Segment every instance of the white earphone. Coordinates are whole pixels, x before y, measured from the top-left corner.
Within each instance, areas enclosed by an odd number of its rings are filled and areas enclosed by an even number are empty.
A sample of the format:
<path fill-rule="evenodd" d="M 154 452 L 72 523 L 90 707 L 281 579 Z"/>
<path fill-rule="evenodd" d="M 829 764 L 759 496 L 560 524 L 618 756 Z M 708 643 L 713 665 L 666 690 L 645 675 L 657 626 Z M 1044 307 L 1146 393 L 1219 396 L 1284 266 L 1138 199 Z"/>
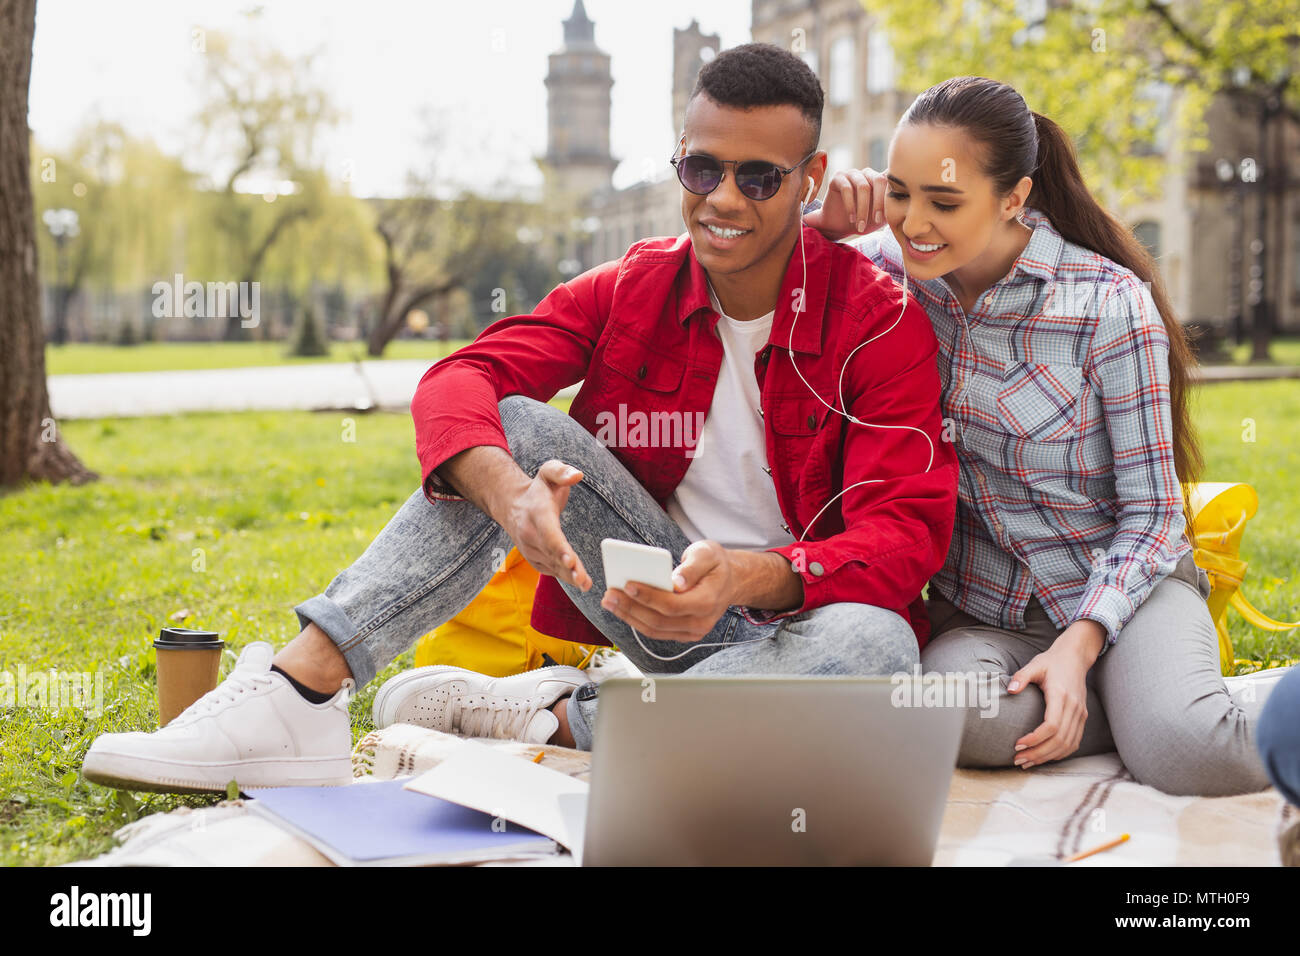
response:
<path fill-rule="evenodd" d="M 915 426 L 874 424 L 860 420 L 846 410 L 843 393 L 843 375 L 849 361 L 859 349 L 882 337 L 895 328 L 905 312 L 908 299 L 908 277 L 904 264 L 903 271 L 903 302 L 898 316 L 889 327 L 856 346 L 846 358 L 839 377 L 839 403 L 842 408 L 835 408 L 825 401 L 809 384 L 795 364 L 792 346 L 794 327 L 802 308 L 797 308 L 792 322 L 787 350 L 793 368 L 808 389 L 816 398 L 833 411 L 846 417 L 850 422 L 872 428 L 914 431 L 925 438 L 929 447 L 929 459 L 924 473 L 929 472 L 933 466 L 935 451 L 933 442 L 925 431 Z M 808 523 L 798 541 L 802 541 L 824 511 L 838 498 L 853 488 L 870 483 L 880 483 L 884 479 L 873 479 L 857 482 L 848 486 L 827 501 Z M 804 299 L 802 292 L 806 289 L 807 273 L 806 254 L 803 241 L 802 226 L 800 232 L 800 248 L 803 270 L 803 277 L 800 289 L 801 294 L 796 301 L 802 305 Z"/>
<path fill-rule="evenodd" d="M 797 308 L 791 326 L 787 352 L 795 372 L 816 398 L 833 411 L 846 417 L 850 422 L 872 428 L 915 431 L 926 439 L 930 452 L 925 474 L 933 467 L 935 452 L 933 441 L 925 431 L 913 426 L 876 424 L 863 421 L 845 410 L 831 406 L 809 384 L 795 364 L 792 346 L 794 326 L 802 309 Z M 843 375 L 848 363 L 857 350 L 884 336 L 895 328 L 906 310 L 909 288 L 905 263 L 903 269 L 903 303 L 898 316 L 888 328 L 856 346 L 846 358 L 839 377 L 839 405 L 844 406 Z M 768 639 L 769 635 L 728 644 L 718 643 L 696 644 L 671 657 L 661 656 L 648 649 L 637 631 L 629 626 L 637 642 L 646 654 L 658 660 L 668 662 L 676 660 L 700 647 L 733 646 Z M 870 483 L 880 483 L 884 479 L 869 479 L 849 485 L 826 502 L 807 524 L 798 540 L 802 542 L 821 515 L 835 500 L 853 488 Z M 800 248 L 803 272 L 803 278 L 799 290 L 801 294 L 796 301 L 802 304 L 804 300 L 803 292 L 807 283 L 807 264 L 801 223 L 800 228 Z M 806 207 L 815 192 L 815 182 L 810 179 L 801 204 Z"/>

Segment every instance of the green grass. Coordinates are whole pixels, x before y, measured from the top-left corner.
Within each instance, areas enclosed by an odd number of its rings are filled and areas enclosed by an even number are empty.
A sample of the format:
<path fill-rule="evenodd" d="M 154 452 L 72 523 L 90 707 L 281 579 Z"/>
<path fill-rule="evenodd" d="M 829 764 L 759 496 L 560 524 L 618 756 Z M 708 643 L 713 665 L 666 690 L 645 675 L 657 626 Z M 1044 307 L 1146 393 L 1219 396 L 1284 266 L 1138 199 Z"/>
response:
<path fill-rule="evenodd" d="M 364 342 L 333 342 L 329 356 L 315 358 L 298 358 L 287 355 L 287 344 L 282 342 L 212 343 L 178 343 L 144 343 L 134 346 L 121 346 L 75 343 L 62 346 L 46 346 L 47 374 L 88 374 L 110 372 L 190 370 L 352 361 L 366 358 Z M 388 345 L 383 358 L 435 360 L 468 343 L 469 339 L 457 339 L 446 343 L 416 339 L 398 339 Z M 1270 364 L 1300 365 L 1300 339 L 1276 339 L 1272 344 Z M 1234 364 L 1248 364 L 1250 345 L 1229 345 L 1228 350 Z"/>
<path fill-rule="evenodd" d="M 1280 338 L 1274 340 L 1270 345 L 1270 358 L 1267 364 L 1278 365 L 1300 365 L 1300 339 L 1292 338 Z M 1249 365 L 1252 348 L 1249 342 L 1241 345 L 1237 345 L 1230 342 L 1226 348 L 1234 364 Z"/>
<path fill-rule="evenodd" d="M 145 371 L 190 370 L 352 361 L 369 359 L 363 342 L 332 342 L 329 356 L 306 358 L 288 356 L 285 342 L 208 342 L 164 343 L 122 346 L 75 343 L 62 346 L 49 345 L 46 349 L 47 373 L 53 375 Z M 384 353 L 384 359 L 433 359 L 445 356 L 470 341 L 463 339 L 442 342 L 414 339 L 399 339 L 389 344 Z"/>
<path fill-rule="evenodd" d="M 418 469 L 408 415 L 355 415 L 356 442 L 343 442 L 343 415 L 302 413 L 252 413 L 68 422 L 63 431 L 71 446 L 103 478 L 81 488 L 35 485 L 0 500 L 0 671 L 101 672 L 104 680 L 104 713 L 93 717 L 75 709 L 11 708 L 0 722 L 0 863 L 54 865 L 109 850 L 112 831 L 142 814 L 215 802 L 216 797 L 128 794 L 85 783 L 78 772 L 88 743 L 102 732 L 152 729 L 157 720 L 151 640 L 168 622 L 217 629 L 228 642 L 225 672 L 246 642 L 266 639 L 280 647 L 298 631 L 292 606 L 323 589 L 338 570 L 354 560 L 416 486 Z M 1247 480 L 1261 492 L 1261 509 L 1246 533 L 1245 554 L 1252 561 L 1246 589 L 1257 606 L 1276 617 L 1300 617 L 1300 511 L 1293 477 L 1300 469 L 1291 433 L 1300 412 L 1300 381 L 1215 385 L 1200 390 L 1199 412 L 1212 480 Z M 1253 657 L 1300 652 L 1295 632 L 1273 637 L 1254 632 L 1234 615 L 1232 630 L 1239 655 Z M 393 663 L 352 704 L 354 736 L 368 731 L 372 695 L 384 678 L 412 663 L 409 653 Z M 1256 443 L 1241 441 L 1244 417 L 1255 418 Z M 203 570 L 195 570 L 195 549 L 202 549 Z"/>
<path fill-rule="evenodd" d="M 244 643 L 265 638 L 280 646 L 298 631 L 291 606 L 324 588 L 335 572 L 358 555 L 419 482 L 409 415 L 355 415 L 356 441 L 344 443 L 342 415 L 269 414 L 213 415 L 67 423 L 64 437 L 103 480 L 81 488 L 36 486 L 0 500 L 0 535 L 7 545 L 0 557 L 0 670 L 104 671 L 104 714 L 94 719 L 74 710 L 11 710 L 0 733 L 0 821 L 14 817 L 0 832 L 0 862 L 45 864 L 84 857 L 110 848 L 109 833 L 140 813 L 213 802 L 205 797 L 142 796 L 138 799 L 80 781 L 76 774 L 89 741 L 104 731 L 153 728 L 157 719 L 150 640 L 168 622 L 219 630 L 228 643 L 226 671 Z M 368 693 L 354 703 L 358 733 L 366 729 Z M 195 571 L 196 549 L 201 549 L 204 571 Z"/>
<path fill-rule="evenodd" d="M 1248 524 L 1243 538 L 1242 555 L 1250 564 L 1242 591 L 1258 609 L 1279 621 L 1300 621 L 1300 495 L 1297 491 L 1297 477 L 1300 473 L 1300 447 L 1295 440 L 1295 423 L 1300 420 L 1300 381 L 1287 380 L 1252 383 L 1228 383 L 1204 386 L 1194 392 L 1194 411 L 1206 460 L 1205 481 L 1244 481 L 1254 486 L 1260 501 L 1258 512 Z M 1258 660 L 1300 655 L 1300 631 L 1267 634 L 1248 625 L 1234 610 L 1229 611 L 1230 632 L 1237 655 Z"/>

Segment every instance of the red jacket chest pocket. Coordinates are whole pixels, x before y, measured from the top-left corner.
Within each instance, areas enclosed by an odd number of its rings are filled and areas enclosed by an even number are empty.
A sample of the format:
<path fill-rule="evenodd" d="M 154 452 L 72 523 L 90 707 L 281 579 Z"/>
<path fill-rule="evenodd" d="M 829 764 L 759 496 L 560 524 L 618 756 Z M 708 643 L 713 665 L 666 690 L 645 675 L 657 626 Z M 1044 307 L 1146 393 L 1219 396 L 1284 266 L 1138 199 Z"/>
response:
<path fill-rule="evenodd" d="M 814 517 L 831 496 L 831 468 L 838 470 L 842 467 L 837 446 L 839 430 L 831 419 L 836 416 L 834 411 L 810 392 L 773 399 L 768 410 L 775 439 L 775 455 L 774 477 L 778 488 L 787 488 L 795 500 L 796 519 L 803 526 Z M 815 537 L 825 536 L 819 532 Z"/>
<path fill-rule="evenodd" d="M 603 354 L 602 364 L 617 373 L 619 377 L 611 378 L 611 386 L 629 385 L 633 387 L 620 389 L 620 397 L 625 396 L 630 403 L 639 390 L 658 394 L 673 393 L 680 389 L 685 367 L 684 357 L 654 349 L 635 332 L 625 327 L 616 327 L 612 332 Z"/>

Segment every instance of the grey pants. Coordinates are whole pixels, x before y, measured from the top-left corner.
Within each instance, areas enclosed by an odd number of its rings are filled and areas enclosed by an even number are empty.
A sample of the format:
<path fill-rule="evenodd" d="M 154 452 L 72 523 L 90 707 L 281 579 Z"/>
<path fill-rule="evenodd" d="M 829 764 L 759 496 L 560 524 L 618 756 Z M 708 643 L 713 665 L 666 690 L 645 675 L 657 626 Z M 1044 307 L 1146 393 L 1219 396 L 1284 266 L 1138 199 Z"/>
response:
<path fill-rule="evenodd" d="M 1270 785 L 1254 739 L 1254 726 L 1263 702 L 1252 708 L 1248 694 L 1239 702 L 1230 695 L 1220 673 L 1217 636 L 1206 602 L 1210 589 L 1209 581 L 1188 554 L 1173 574 L 1158 583 L 1110 648 L 1091 669 L 1087 678 L 1087 718 L 1077 756 L 1117 751 L 1134 779 L 1171 794 L 1212 796 L 1256 792 Z M 1018 631 L 986 626 L 932 590 L 928 601 L 933 635 L 921 654 L 923 670 L 955 673 L 992 672 L 1000 687 L 996 717 L 982 717 L 971 711 L 957 760 L 962 767 L 1012 767 L 1015 741 L 1040 725 L 1046 708 L 1040 687 L 1031 684 L 1014 696 L 1004 692 L 1010 676 L 1051 645 L 1060 633 L 1035 598 L 1026 611 L 1026 629 Z"/>
<path fill-rule="evenodd" d="M 523 471 L 534 477 L 544 461 L 555 457 L 584 472 L 582 481 L 571 488 L 560 526 L 594 583 L 587 593 L 565 582 L 563 588 L 583 614 L 644 673 L 699 675 L 885 675 L 911 671 L 919 662 L 918 640 L 905 620 L 894 612 L 867 604 L 837 603 L 762 625 L 749 622 L 733 606 L 697 645 L 641 637 L 642 643 L 665 662 L 645 652 L 628 625 L 600 605 L 605 588 L 599 542 L 608 536 L 667 548 L 677 562 L 690 542 L 680 528 L 605 446 L 567 415 L 550 405 L 514 394 L 498 404 L 512 457 Z M 487 585 L 497 561 L 514 545 L 505 530 L 470 501 L 430 501 L 417 489 L 356 562 L 338 574 L 324 592 L 295 608 L 301 627 L 315 622 L 339 647 L 360 687 L 424 634 L 458 614 Z M 591 750 L 599 698 L 579 702 L 571 697 L 568 708 L 569 727 L 579 748 Z"/>

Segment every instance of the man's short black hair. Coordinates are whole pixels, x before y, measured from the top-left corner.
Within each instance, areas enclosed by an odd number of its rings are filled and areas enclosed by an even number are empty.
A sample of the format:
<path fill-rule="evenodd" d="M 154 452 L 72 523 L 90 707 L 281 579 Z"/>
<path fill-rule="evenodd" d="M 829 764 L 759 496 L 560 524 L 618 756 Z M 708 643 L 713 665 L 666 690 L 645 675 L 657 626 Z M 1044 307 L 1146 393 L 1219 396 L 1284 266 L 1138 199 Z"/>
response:
<path fill-rule="evenodd" d="M 720 105 L 742 109 L 773 105 L 792 105 L 798 107 L 808 121 L 812 134 L 806 153 L 816 148 L 819 142 L 824 100 L 823 90 L 815 74 L 801 58 L 777 45 L 762 43 L 749 43 L 725 50 L 700 69 L 690 100 L 703 93 Z"/>

